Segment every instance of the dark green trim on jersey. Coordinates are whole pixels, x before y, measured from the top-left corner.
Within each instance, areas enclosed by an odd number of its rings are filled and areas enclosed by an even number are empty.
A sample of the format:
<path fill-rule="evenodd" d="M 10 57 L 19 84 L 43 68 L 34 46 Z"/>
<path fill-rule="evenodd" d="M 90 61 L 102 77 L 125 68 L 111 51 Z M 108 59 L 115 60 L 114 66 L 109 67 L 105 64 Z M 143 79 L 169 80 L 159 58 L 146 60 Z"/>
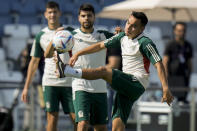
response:
<path fill-rule="evenodd" d="M 121 46 L 121 42 L 120 42 L 122 37 L 126 36 L 125 35 L 125 33 L 123 32 L 118 33 L 120 34 L 115 35 L 108 39 L 104 41 L 105 47 L 108 48 L 120 48 Z"/>
<path fill-rule="evenodd" d="M 42 49 L 40 45 L 40 39 L 41 37 L 45 32 L 42 31 L 38 33 L 35 38 L 35 47 L 34 54 L 33 52 L 34 57 L 42 57 L 44 55 L 44 51 Z"/>
<path fill-rule="evenodd" d="M 106 39 L 110 38 L 110 37 L 114 36 L 114 34 L 104 30 L 99 30 L 96 32 L 100 33 L 103 33 L 105 35 Z"/>
<path fill-rule="evenodd" d="M 152 40 L 147 37 L 143 36 L 142 37 L 138 39 L 139 45 L 140 43 L 140 47 L 139 49 L 142 54 L 148 58 L 153 65 L 159 61 L 163 60 L 162 59 L 158 52 L 158 51 L 155 44 L 154 44 Z"/>
<path fill-rule="evenodd" d="M 73 34 L 71 35 L 74 35 L 78 33 L 75 31 L 70 32 Z"/>
<path fill-rule="evenodd" d="M 67 30 L 71 32 L 74 31 L 74 28 L 73 28 L 69 26 L 64 29 Z"/>

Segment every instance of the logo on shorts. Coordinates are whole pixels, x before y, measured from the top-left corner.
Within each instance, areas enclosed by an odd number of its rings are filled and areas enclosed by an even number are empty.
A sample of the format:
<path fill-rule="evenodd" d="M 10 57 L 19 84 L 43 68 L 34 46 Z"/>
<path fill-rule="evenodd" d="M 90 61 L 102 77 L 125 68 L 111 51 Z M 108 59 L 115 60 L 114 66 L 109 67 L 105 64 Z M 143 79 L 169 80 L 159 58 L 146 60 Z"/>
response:
<path fill-rule="evenodd" d="M 50 103 L 48 102 L 46 102 L 46 108 L 50 108 Z"/>
<path fill-rule="evenodd" d="M 80 110 L 78 113 L 79 118 L 82 117 L 83 117 L 83 111 Z"/>

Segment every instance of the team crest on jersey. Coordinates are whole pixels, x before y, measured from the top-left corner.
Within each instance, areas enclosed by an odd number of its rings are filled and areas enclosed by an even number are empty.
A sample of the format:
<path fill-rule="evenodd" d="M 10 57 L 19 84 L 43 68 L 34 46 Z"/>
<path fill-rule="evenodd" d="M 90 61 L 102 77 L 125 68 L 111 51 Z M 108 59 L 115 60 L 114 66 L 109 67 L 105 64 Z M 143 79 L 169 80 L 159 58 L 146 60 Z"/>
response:
<path fill-rule="evenodd" d="M 84 116 L 83 113 L 84 112 L 80 110 L 78 113 L 79 118 Z"/>

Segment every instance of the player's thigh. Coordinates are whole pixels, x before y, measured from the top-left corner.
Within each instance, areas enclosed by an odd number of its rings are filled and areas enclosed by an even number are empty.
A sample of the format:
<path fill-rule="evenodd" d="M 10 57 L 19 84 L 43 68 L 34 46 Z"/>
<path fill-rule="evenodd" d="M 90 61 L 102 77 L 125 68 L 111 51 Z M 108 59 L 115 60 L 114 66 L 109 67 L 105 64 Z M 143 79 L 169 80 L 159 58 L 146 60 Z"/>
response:
<path fill-rule="evenodd" d="M 91 99 L 88 92 L 82 91 L 75 91 L 73 95 L 73 101 L 75 112 L 75 117 L 76 117 L 75 121 L 78 122 L 85 121 L 89 121 L 90 107 L 91 103 Z"/>
<path fill-rule="evenodd" d="M 108 122 L 108 114 L 107 110 L 108 112 L 107 101 L 107 93 L 91 93 L 91 97 L 92 103 L 90 110 L 91 110 L 90 113 L 91 111 L 90 118 L 90 124 L 93 125 L 106 125 Z"/>
<path fill-rule="evenodd" d="M 58 97 L 59 91 L 57 87 L 49 86 L 43 86 L 44 101 L 45 103 L 45 110 L 48 112 L 58 112 L 59 110 L 59 101 Z"/>
<path fill-rule="evenodd" d="M 121 71 L 117 70 L 113 70 L 112 81 L 111 87 L 115 90 L 120 94 L 127 96 L 129 99 L 134 100 L 134 99 L 136 100 L 142 95 L 145 90 L 141 83 L 132 75 L 124 73 Z"/>
<path fill-rule="evenodd" d="M 63 110 L 65 114 L 74 113 L 75 111 L 74 112 L 74 107 L 72 97 L 72 88 L 70 87 L 60 87 L 59 99 L 61 103 Z"/>

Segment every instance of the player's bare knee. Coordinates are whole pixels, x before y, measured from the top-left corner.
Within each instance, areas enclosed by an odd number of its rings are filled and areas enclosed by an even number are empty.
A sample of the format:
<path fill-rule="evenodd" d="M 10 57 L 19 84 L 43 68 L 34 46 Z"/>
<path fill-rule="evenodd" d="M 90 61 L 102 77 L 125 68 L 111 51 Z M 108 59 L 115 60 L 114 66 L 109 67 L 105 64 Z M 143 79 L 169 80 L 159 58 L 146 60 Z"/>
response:
<path fill-rule="evenodd" d="M 88 128 L 88 123 L 89 125 L 88 121 L 82 121 L 78 122 L 78 127 L 83 128 Z"/>
<path fill-rule="evenodd" d="M 107 126 L 105 125 L 101 125 L 97 126 L 94 126 L 94 131 L 107 131 Z"/>

